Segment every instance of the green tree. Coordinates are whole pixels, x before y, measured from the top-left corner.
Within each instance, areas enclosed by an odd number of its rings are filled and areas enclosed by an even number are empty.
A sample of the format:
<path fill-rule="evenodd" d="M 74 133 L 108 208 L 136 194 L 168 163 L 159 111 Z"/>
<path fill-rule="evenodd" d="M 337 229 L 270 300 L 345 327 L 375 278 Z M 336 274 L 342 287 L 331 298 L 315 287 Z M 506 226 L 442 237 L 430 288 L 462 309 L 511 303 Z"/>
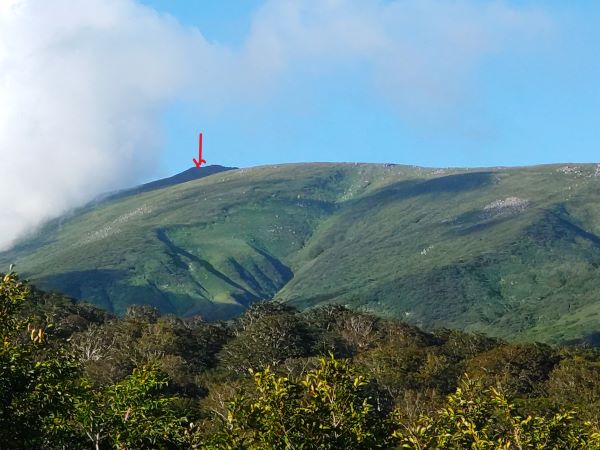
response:
<path fill-rule="evenodd" d="M 0 277 L 0 394 L 0 441 L 5 448 L 56 448 L 71 438 L 68 425 L 68 421 L 72 410 L 74 398 L 78 391 L 79 369 L 74 360 L 59 347 L 49 345 L 43 329 L 30 323 L 18 315 L 30 292 L 26 283 L 21 282 L 15 274 L 10 273 Z"/>
<path fill-rule="evenodd" d="M 254 373 L 256 397 L 239 396 L 229 403 L 228 412 L 221 431 L 211 444 L 212 448 L 233 449 L 237 448 L 252 449 L 364 449 L 387 448 L 389 444 L 390 428 L 386 418 L 389 410 L 378 404 L 377 391 L 369 380 L 355 372 L 347 361 L 332 359 L 321 358 L 319 367 L 307 373 L 302 379 L 295 381 L 275 375 L 270 369 Z"/>
<path fill-rule="evenodd" d="M 470 377 L 478 379 L 488 386 L 493 386 L 500 383 L 511 396 L 528 395 L 539 395 L 541 389 L 559 360 L 555 350 L 548 345 L 533 343 L 535 344 L 505 344 L 483 353 L 478 354 L 471 359 L 466 370 Z"/>
<path fill-rule="evenodd" d="M 235 337 L 222 348 L 220 359 L 226 368 L 238 374 L 246 374 L 249 369 L 259 370 L 268 366 L 276 366 L 288 358 L 294 358 L 308 355 L 312 345 L 311 337 L 303 317 L 294 310 L 277 302 L 261 302 L 254 305 L 239 319 L 235 332 Z"/>
<path fill-rule="evenodd" d="M 175 407 L 176 397 L 164 395 L 162 391 L 169 384 L 166 375 L 162 373 L 157 364 L 150 364 L 134 370 L 132 374 L 123 381 L 100 390 L 95 390 L 89 386 L 86 394 L 79 397 L 76 403 L 75 425 L 88 439 L 96 449 L 111 447 L 121 449 L 162 448 L 183 444 L 183 428 L 186 418 L 178 415 Z"/>
<path fill-rule="evenodd" d="M 540 450 L 544 449 L 567 450 L 586 449 L 591 450 L 600 448 L 600 434 L 589 424 L 578 420 L 573 410 L 547 416 L 532 416 L 522 417 L 499 389 L 493 387 L 484 389 L 481 383 L 466 379 L 454 394 L 448 396 L 446 405 L 430 416 L 424 415 L 416 423 L 408 424 L 401 422 L 394 435 L 400 442 L 401 448 L 419 450 L 432 448 L 436 449 L 517 450 L 531 449 Z"/>

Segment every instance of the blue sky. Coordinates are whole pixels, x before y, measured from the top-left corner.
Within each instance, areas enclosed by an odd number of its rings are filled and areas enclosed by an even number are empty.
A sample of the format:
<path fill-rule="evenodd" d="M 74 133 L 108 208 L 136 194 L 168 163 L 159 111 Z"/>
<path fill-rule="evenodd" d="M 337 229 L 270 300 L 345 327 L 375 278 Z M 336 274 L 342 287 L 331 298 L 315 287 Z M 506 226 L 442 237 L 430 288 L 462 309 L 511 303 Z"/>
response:
<path fill-rule="evenodd" d="M 496 49 L 479 55 L 465 68 L 460 68 L 459 95 L 448 104 L 437 105 L 435 98 L 413 107 L 404 105 L 402 100 L 387 102 L 385 89 L 374 89 L 369 79 L 370 66 L 359 61 L 329 65 L 326 70 L 308 73 L 292 64 L 277 81 L 274 91 L 257 100 L 231 102 L 219 107 L 183 98 L 169 105 L 163 116 L 164 136 L 161 171 L 167 174 L 188 168 L 195 153 L 196 133 L 203 130 L 205 158 L 209 164 L 241 166 L 300 161 L 347 161 L 386 162 L 432 166 L 475 166 L 520 165 L 560 162 L 599 162 L 600 88 L 600 3 L 588 1 L 522 1 L 502 2 L 517 12 L 534 13 L 543 18 L 543 27 L 504 45 L 503 41 L 513 38 L 499 33 Z M 185 26 L 197 28 L 207 41 L 235 49 L 242 48 L 264 3 L 257 0 L 228 0 L 193 2 L 181 0 L 144 0 L 146 5 L 173 16 Z M 302 62 L 319 66 L 320 61 L 307 59 Z M 484 0 L 461 3 L 484 4 Z M 442 64 L 439 70 L 448 70 L 449 66 Z M 434 62 L 428 69 L 438 70 Z"/>

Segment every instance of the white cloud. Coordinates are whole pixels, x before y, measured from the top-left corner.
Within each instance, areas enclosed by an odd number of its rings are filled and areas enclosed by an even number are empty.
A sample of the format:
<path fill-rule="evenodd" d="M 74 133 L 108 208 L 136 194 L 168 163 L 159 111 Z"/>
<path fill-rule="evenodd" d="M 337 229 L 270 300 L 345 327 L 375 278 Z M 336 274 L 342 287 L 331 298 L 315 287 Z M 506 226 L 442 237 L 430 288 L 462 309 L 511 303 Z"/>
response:
<path fill-rule="evenodd" d="M 469 73 L 491 52 L 521 47 L 531 36 L 547 27 L 549 21 L 541 12 L 517 9 L 499 1 L 457 0 L 401 0 L 395 1 L 355 0 L 269 0 L 256 13 L 250 33 L 239 49 L 205 41 L 200 30 L 183 27 L 173 18 L 129 0 L 0 0 L 0 211 L 0 248 L 11 244 L 22 232 L 103 192 L 131 184 L 149 171 L 160 148 L 160 114 L 171 100 L 192 97 L 213 107 L 225 107 L 276 94 L 277 81 L 284 76 L 318 77 L 319 72 L 339 70 L 339 65 L 365 64 L 372 73 L 374 90 L 397 106 L 401 113 L 420 113 L 452 107 L 465 94 Z"/>
<path fill-rule="evenodd" d="M 551 29 L 551 21 L 542 10 L 516 8 L 503 1 L 457 0 L 302 0 L 270 0 L 257 16 L 245 50 L 259 59 L 276 60 L 280 73 L 290 66 L 297 70 L 302 67 L 309 74 L 317 63 L 320 71 L 328 69 L 334 70 L 339 63 L 359 63 L 371 69 L 375 89 L 403 112 L 412 115 L 416 113 L 430 114 L 441 109 L 452 108 L 465 96 L 471 72 L 490 54 L 503 51 L 520 51 L 534 43 L 539 43 L 537 38 Z"/>
<path fill-rule="evenodd" d="M 176 21 L 130 1 L 117 0 L 74 2 L 68 0 L 12 1 L 3 5 L 0 21 L 0 204 L 0 245 L 9 244 L 19 233 L 104 191 L 114 189 L 135 180 L 149 169 L 160 148 L 160 113 L 166 103 L 177 95 L 183 83 L 188 54 L 206 45 L 199 34 L 182 28 Z"/>

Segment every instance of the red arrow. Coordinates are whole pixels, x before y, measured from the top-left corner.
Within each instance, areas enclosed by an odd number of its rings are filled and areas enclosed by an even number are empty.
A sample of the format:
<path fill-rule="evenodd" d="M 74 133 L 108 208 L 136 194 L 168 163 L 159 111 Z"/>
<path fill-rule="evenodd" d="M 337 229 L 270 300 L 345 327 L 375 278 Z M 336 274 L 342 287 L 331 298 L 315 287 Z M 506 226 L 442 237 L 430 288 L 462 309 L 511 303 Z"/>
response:
<path fill-rule="evenodd" d="M 197 159 L 193 158 L 194 165 L 195 163 L 196 168 L 200 168 L 203 163 L 206 163 L 206 161 L 202 159 L 202 133 L 199 133 L 199 160 L 195 160 Z"/>

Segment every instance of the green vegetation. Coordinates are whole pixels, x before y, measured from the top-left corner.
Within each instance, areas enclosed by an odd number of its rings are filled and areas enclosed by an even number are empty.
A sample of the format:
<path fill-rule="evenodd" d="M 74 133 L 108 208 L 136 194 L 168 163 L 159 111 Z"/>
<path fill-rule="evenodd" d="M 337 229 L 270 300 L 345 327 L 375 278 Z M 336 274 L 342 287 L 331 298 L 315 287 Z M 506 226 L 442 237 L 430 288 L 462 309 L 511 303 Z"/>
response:
<path fill-rule="evenodd" d="M 0 255 L 0 264 L 16 263 L 22 273 L 43 288 L 52 289 L 89 301 L 122 316 L 131 304 L 151 304 L 164 313 L 191 316 L 198 314 L 209 320 L 228 319 L 241 314 L 252 302 L 270 297 L 302 309 L 333 303 L 406 321 L 429 330 L 446 327 L 522 341 L 533 339 L 546 342 L 596 341 L 600 308 L 600 181 L 596 165 L 544 166 L 517 169 L 439 170 L 405 166 L 356 164 L 296 164 L 225 171 L 187 182 L 185 176 L 113 197 L 56 220 L 9 252 Z"/>
<path fill-rule="evenodd" d="M 62 296 L 33 289 L 12 273 L 0 276 L 0 441 L 2 448 L 29 449 L 344 449 L 600 449 L 600 351 L 583 347 L 554 347 L 544 344 L 510 344 L 495 338 L 446 330 L 430 333 L 394 319 L 385 319 L 331 304 L 301 312 L 279 302 L 255 302 L 236 321 L 209 323 L 197 317 L 181 318 L 160 315 L 154 307 L 133 305 L 122 319 Z"/>

